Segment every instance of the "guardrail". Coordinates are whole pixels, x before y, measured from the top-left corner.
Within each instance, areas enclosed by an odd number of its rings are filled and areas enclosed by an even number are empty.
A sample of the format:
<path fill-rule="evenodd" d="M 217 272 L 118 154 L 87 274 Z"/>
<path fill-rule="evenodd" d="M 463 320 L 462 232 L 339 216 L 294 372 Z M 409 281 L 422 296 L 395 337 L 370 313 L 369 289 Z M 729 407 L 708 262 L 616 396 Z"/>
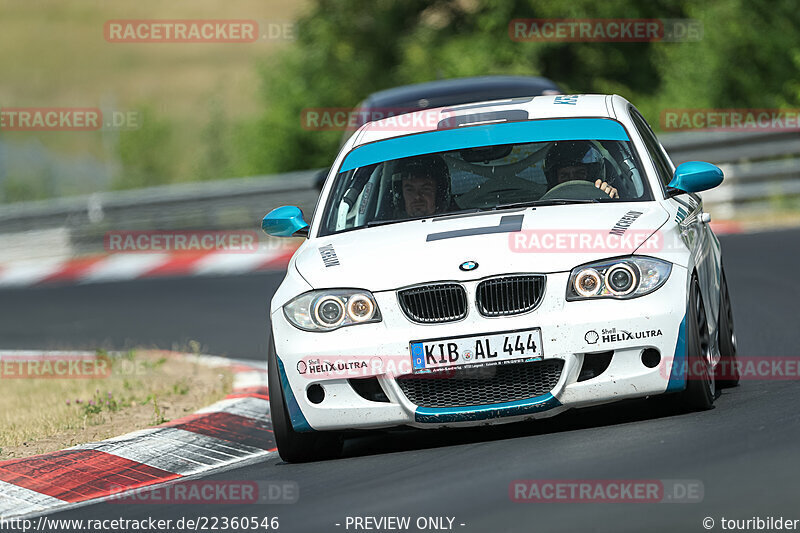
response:
<path fill-rule="evenodd" d="M 299 205 L 310 217 L 318 196 L 314 184 L 318 169 L 277 175 L 175 185 L 136 190 L 98 193 L 86 196 L 6 205 L 0 205 L 0 262 L 15 258 L 57 254 L 81 254 L 101 251 L 104 233 L 111 230 L 184 229 L 228 229 L 257 228 L 263 214 L 278 205 L 289 204 Z M 741 212 L 768 208 L 781 199 L 800 195 L 800 134 L 793 132 L 683 132 L 659 136 L 676 165 L 687 160 L 702 160 L 717 163 L 723 168 L 726 178 L 720 187 L 702 195 L 707 209 L 718 218 L 734 218 Z M 64 244 L 64 228 L 69 234 L 68 244 Z M 18 238 L 23 232 L 32 238 Z"/>
<path fill-rule="evenodd" d="M 12 259 L 39 257 L 49 249 L 54 255 L 80 255 L 102 251 L 105 232 L 116 230 L 193 230 L 257 229 L 265 213 L 274 207 L 285 204 L 299 205 L 309 216 L 313 211 L 318 195 L 314 185 L 317 170 L 288 173 L 276 176 L 266 176 L 156 187 L 136 190 L 98 193 L 86 196 L 6 205 L 0 205 L 0 263 Z M 70 236 L 70 250 L 66 252 L 61 248 L 52 249 L 54 238 L 40 238 L 50 230 L 56 230 L 66 227 Z M 33 235 L 38 230 L 37 238 L 26 239 L 12 238 L 22 233 Z"/>

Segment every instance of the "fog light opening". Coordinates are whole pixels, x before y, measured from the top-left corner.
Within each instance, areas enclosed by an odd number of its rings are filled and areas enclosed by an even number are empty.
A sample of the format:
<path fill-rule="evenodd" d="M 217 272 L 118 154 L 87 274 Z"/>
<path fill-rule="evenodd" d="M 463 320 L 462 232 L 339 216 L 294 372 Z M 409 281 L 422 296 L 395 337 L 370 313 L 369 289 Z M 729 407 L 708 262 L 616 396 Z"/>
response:
<path fill-rule="evenodd" d="M 660 352 L 654 348 L 647 348 L 642 352 L 641 359 L 643 364 L 648 368 L 654 368 L 660 364 L 661 358 Z"/>
<path fill-rule="evenodd" d="M 584 354 L 583 362 L 577 381 L 580 382 L 592 379 L 602 374 L 609 367 L 615 351 L 606 351 L 602 352 L 588 353 Z"/>
<path fill-rule="evenodd" d="M 376 377 L 367 377 L 369 378 L 348 379 L 348 382 L 357 394 L 368 401 L 389 403 L 389 400 Z"/>
<path fill-rule="evenodd" d="M 313 384 L 308 387 L 306 391 L 307 397 L 310 402 L 314 404 L 318 404 L 322 402 L 325 398 L 325 394 L 324 390 L 322 386 L 318 384 Z"/>

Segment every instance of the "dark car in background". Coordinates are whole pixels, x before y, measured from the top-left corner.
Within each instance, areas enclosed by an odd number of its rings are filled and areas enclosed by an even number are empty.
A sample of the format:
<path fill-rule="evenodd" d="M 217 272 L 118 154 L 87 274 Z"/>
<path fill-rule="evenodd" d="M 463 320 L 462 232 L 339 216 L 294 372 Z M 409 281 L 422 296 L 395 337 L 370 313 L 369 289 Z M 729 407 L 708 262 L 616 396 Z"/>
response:
<path fill-rule="evenodd" d="M 346 130 L 340 142 L 340 147 L 370 117 L 380 118 L 387 114 L 395 115 L 413 112 L 425 109 L 459 105 L 476 102 L 533 96 L 563 94 L 557 83 L 546 78 L 530 76 L 481 76 L 440 80 L 397 87 L 373 93 L 364 100 L 356 109 L 365 120 L 360 121 L 355 128 Z M 316 188 L 321 191 L 329 171 L 325 169 L 317 175 Z"/>

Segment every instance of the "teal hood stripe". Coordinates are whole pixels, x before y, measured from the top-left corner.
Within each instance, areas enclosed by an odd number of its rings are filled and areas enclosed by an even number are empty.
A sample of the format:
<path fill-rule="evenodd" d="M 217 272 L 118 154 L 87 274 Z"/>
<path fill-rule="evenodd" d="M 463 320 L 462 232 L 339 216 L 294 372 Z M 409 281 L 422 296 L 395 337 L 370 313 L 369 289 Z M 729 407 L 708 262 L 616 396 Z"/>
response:
<path fill-rule="evenodd" d="M 550 393 L 548 393 L 531 399 L 495 404 L 457 408 L 430 408 L 418 407 L 415 412 L 415 421 L 422 423 L 436 423 L 463 422 L 483 420 L 494 418 L 509 417 L 541 412 L 563 405 Z"/>

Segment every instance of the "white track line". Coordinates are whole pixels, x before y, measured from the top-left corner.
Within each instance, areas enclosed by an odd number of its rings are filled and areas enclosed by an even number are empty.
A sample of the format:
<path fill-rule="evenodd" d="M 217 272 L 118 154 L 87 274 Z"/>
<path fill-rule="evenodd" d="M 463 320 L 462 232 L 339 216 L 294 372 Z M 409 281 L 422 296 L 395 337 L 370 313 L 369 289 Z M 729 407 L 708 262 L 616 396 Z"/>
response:
<path fill-rule="evenodd" d="M 66 262 L 59 260 L 53 260 L 51 261 L 29 261 L 16 263 L 7 265 L 4 270 L 0 271 L 0 286 L 26 286 L 35 284 L 41 281 L 62 269 Z"/>
<path fill-rule="evenodd" d="M 26 514 L 50 509 L 64 503 L 62 500 L 21 487 L 0 480 L 0 517 L 14 516 L 20 514 Z"/>
<path fill-rule="evenodd" d="M 213 437 L 171 427 L 165 427 L 134 438 L 81 445 L 71 449 L 91 449 L 104 452 L 183 476 L 191 475 L 214 470 L 219 467 L 233 464 L 244 458 L 259 455 L 268 455 L 272 452 L 238 443 L 234 443 Z"/>
<path fill-rule="evenodd" d="M 217 412 L 222 412 L 264 421 L 269 421 L 269 401 L 261 398 L 235 398 L 223 400 L 196 412 L 202 414 Z"/>
<path fill-rule="evenodd" d="M 278 256 L 277 252 L 269 251 L 261 251 L 254 253 L 215 253 L 205 256 L 192 266 L 192 273 L 195 275 L 212 275 L 235 274 L 250 272 L 256 269 L 261 264 Z"/>
<path fill-rule="evenodd" d="M 170 257 L 166 254 L 118 254 L 113 255 L 94 264 L 80 277 L 79 283 L 87 283 L 111 281 L 134 279 L 139 277 L 165 263 Z"/>

